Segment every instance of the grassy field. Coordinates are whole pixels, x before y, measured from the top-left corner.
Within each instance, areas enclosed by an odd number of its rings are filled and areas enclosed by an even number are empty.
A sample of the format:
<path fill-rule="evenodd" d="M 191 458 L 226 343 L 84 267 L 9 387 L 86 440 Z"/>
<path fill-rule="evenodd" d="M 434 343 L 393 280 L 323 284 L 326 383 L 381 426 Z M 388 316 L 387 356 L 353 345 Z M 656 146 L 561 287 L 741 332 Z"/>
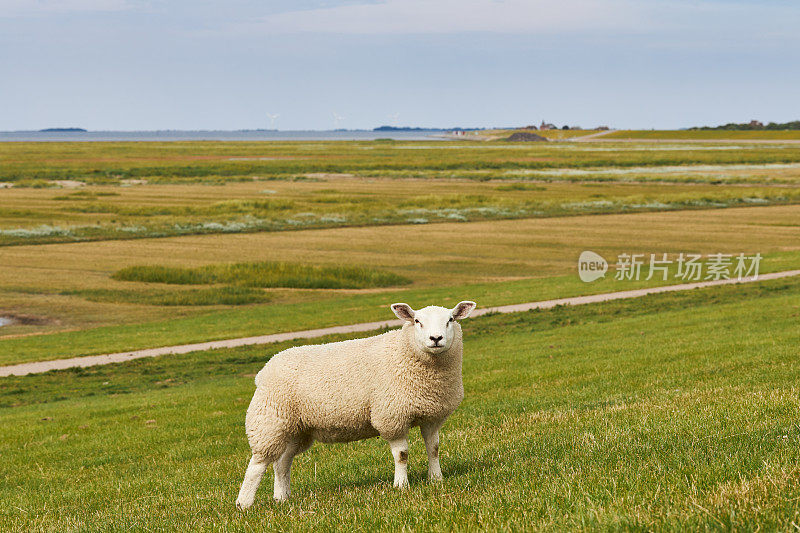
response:
<path fill-rule="evenodd" d="M 412 435 L 410 454 L 410 490 L 401 494 L 391 489 L 391 460 L 386 444 L 376 439 L 343 445 L 317 445 L 295 460 L 292 502 L 278 506 L 269 500 L 270 472 L 252 510 L 242 515 L 232 506 L 248 457 L 242 418 L 253 389 L 252 376 L 270 355 L 286 345 L 216 351 L 0 381 L 2 424 L 14 431 L 1 431 L 0 529 L 6 531 L 251 530 L 557 530 L 792 530 L 800 521 L 800 505 L 798 363 L 800 284 L 795 279 L 648 297 L 639 300 L 474 319 L 465 323 L 465 400 L 443 429 L 441 451 L 445 483 L 433 487 L 424 482 L 425 464 L 421 438 Z"/>
<path fill-rule="evenodd" d="M 794 203 L 800 199 L 800 145 L 603 143 L 573 143 L 429 142 L 161 143 L 0 143 L 0 246 L 59 242 L 295 230 L 299 229 L 485 220 Z"/>
<path fill-rule="evenodd" d="M 784 141 L 800 141 L 800 131 L 794 130 L 743 130 L 739 131 L 731 130 L 618 130 L 602 136 L 606 139 L 662 140 L 724 140 L 739 141 L 743 140 Z"/>
<path fill-rule="evenodd" d="M 414 306 L 473 299 L 484 307 L 682 282 L 673 265 L 667 279 L 614 280 L 616 256 L 630 254 L 762 254 L 761 273 L 800 268 L 800 144 L 756 143 L 729 131 L 721 143 L 676 137 L 659 142 L 594 142 L 508 143 L 503 141 L 190 143 L 0 143 L 0 317 L 14 320 L 0 327 L 0 365 L 390 319 L 389 303 L 403 300 Z M 379 441 L 315 447 L 296 460 L 293 502 L 278 507 L 263 487 L 253 511 L 239 514 L 232 505 L 249 456 L 242 422 L 257 370 L 286 344 L 213 351 L 0 380 L 0 531 L 265 530 L 470 530 L 792 530 L 800 528 L 798 362 L 800 279 L 786 279 L 522 314 L 486 316 L 466 322 L 465 401 L 443 430 L 443 486 L 427 486 L 421 439 L 411 440 L 411 491 L 401 495 L 390 488 L 392 466 L 387 446 Z M 613 265 L 605 278 L 586 285 L 576 275 L 577 258 L 584 249 L 599 253 Z"/>
<path fill-rule="evenodd" d="M 20 362 L 327 326 L 341 323 L 340 306 L 348 310 L 348 322 L 386 319 L 385 303 L 406 299 L 414 305 L 438 298 L 465 299 L 468 291 L 487 306 L 626 289 L 638 284 L 615 280 L 611 277 L 586 285 L 575 276 L 577 256 L 584 250 L 594 250 L 613 262 L 619 253 L 763 253 L 762 272 L 800 268 L 800 240 L 797 236 L 800 209 L 797 205 L 696 211 L 653 213 L 420 225 L 349 228 L 295 232 L 220 235 L 6 247 L 0 271 L 1 311 L 44 318 L 44 323 L 7 326 L 0 340 L 0 364 Z M 166 267 L 191 268 L 211 264 L 279 260 L 300 264 L 333 265 L 344 263 L 396 274 L 413 280 L 412 285 L 366 291 L 267 289 L 267 303 L 255 305 L 172 305 L 158 305 L 149 298 L 198 298 L 185 294 L 186 286 L 113 280 L 112 275 L 123 268 L 156 262 Z"/>
<path fill-rule="evenodd" d="M 51 187 L 51 180 L 66 180 L 66 186 L 76 183 L 134 185 L 144 180 L 150 183 L 219 183 L 230 181 L 320 179 L 331 173 L 374 175 L 394 171 L 424 173 L 430 171 L 495 171 L 511 169 L 542 169 L 616 167 L 624 168 L 706 164 L 710 165 L 800 163 L 800 147 L 795 144 L 759 146 L 755 149 L 721 149 L 710 146 L 685 147 L 679 150 L 658 150 L 644 144 L 638 147 L 623 143 L 620 147 L 609 143 L 579 143 L 576 150 L 567 143 L 442 142 L 433 140 L 429 142 L 199 142 L 139 143 L 0 143 L 0 182 L 29 187 Z"/>
<path fill-rule="evenodd" d="M 221 234 L 397 224 L 419 224 L 591 214 L 673 210 L 795 203 L 800 202 L 800 179 L 776 187 L 752 177 L 741 179 L 741 169 L 727 179 L 737 181 L 737 187 L 722 187 L 708 179 L 708 169 L 700 182 L 681 181 L 687 170 L 668 173 L 661 169 L 662 178 L 673 178 L 671 182 L 631 179 L 631 173 L 616 174 L 611 170 L 584 170 L 577 181 L 562 181 L 556 172 L 542 171 L 534 175 L 507 174 L 505 179 L 486 182 L 456 178 L 429 180 L 421 187 L 419 178 L 333 178 L 311 182 L 235 182 L 222 185 L 141 185 L 133 187 L 87 186 L 77 190 L 21 188 L 0 191 L 4 201 L 0 211 L 0 245 L 10 245 L 107 240 L 119 240 L 197 234 Z M 785 170 L 800 177 L 800 165 Z M 538 184 L 539 179 L 559 180 Z"/>
<path fill-rule="evenodd" d="M 0 316 L 14 316 L 16 323 L 0 328 L 0 360 L 13 361 L 24 352 L 29 360 L 103 351 L 259 332 L 258 320 L 268 315 L 271 324 L 294 329 L 332 323 L 334 316 L 312 318 L 315 302 L 345 299 L 356 316 L 379 319 L 375 292 L 345 293 L 329 280 L 323 289 L 232 289 L 224 284 L 195 287 L 114 281 L 113 272 L 142 264 L 162 268 L 214 268 L 232 262 L 287 261 L 296 269 L 342 266 L 371 269 L 413 281 L 403 292 L 400 285 L 369 290 L 388 291 L 383 297 L 425 297 L 433 287 L 451 292 L 462 285 L 479 286 L 493 303 L 514 303 L 513 298 L 539 299 L 548 285 L 571 294 L 600 288 L 544 280 L 551 276 L 567 279 L 582 248 L 620 254 L 629 243 L 641 243 L 644 252 L 699 250 L 703 252 L 760 250 L 768 258 L 765 268 L 787 263 L 781 253 L 796 251 L 797 203 L 800 196 L 800 147 L 792 145 L 670 144 L 434 142 L 245 143 L 0 143 L 0 177 L 14 187 L 0 189 Z M 44 335 L 68 331 L 68 337 Z"/>

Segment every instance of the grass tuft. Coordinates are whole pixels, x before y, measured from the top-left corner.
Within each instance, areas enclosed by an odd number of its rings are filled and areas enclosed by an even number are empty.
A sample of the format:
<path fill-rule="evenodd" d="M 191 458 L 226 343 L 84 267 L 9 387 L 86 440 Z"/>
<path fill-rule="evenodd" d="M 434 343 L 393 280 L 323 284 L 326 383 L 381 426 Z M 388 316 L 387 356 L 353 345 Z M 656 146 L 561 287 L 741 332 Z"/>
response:
<path fill-rule="evenodd" d="M 227 286 L 182 290 L 164 290 L 160 289 L 140 290 L 96 289 L 80 290 L 63 292 L 64 295 L 75 295 L 94 302 L 128 303 L 135 304 L 163 306 L 199 306 L 222 305 L 240 305 L 269 302 L 273 297 L 259 289 L 245 287 Z"/>

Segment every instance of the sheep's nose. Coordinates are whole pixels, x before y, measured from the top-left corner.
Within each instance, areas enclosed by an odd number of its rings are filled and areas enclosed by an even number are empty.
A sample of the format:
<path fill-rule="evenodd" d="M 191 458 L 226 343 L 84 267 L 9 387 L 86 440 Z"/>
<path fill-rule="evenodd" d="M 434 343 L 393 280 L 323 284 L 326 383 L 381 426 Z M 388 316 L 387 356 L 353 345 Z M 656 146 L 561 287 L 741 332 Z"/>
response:
<path fill-rule="evenodd" d="M 443 336 L 439 336 L 435 337 L 436 336 L 430 336 L 429 338 L 436 344 L 443 339 Z"/>

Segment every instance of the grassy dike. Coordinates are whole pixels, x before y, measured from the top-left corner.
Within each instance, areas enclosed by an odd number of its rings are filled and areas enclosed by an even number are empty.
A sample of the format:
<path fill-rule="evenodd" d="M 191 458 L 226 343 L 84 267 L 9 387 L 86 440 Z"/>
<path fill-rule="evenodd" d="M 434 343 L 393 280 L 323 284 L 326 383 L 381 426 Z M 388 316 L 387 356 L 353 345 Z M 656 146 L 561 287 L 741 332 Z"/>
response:
<path fill-rule="evenodd" d="M 248 456 L 242 418 L 253 389 L 252 376 L 281 345 L 225 350 L 0 380 L 0 451 L 4 466 L 0 471 L 0 530 L 9 531 L 230 530 L 358 530 L 420 528 L 437 530 L 512 529 L 703 529 L 784 530 L 800 520 L 798 397 L 800 281 L 778 280 L 747 286 L 714 288 L 578 307 L 471 319 L 466 322 L 465 401 L 444 428 L 442 439 L 443 486 L 426 485 L 422 439 L 413 434 L 410 455 L 411 490 L 401 494 L 391 489 L 391 461 L 386 444 L 376 439 L 343 445 L 316 446 L 296 459 L 291 503 L 276 506 L 269 499 L 270 473 L 251 512 L 239 514 L 232 505 Z"/>

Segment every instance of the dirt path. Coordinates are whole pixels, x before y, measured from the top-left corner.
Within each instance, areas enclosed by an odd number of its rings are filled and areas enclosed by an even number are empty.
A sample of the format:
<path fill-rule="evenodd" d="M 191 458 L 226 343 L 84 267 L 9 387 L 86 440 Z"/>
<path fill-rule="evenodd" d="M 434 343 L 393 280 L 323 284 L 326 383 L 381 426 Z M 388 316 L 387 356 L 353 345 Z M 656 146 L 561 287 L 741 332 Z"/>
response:
<path fill-rule="evenodd" d="M 618 130 L 609 129 L 611 130 L 602 130 L 595 133 L 590 134 L 582 136 L 569 138 L 563 140 L 568 141 L 573 141 L 577 142 L 592 141 L 600 137 L 607 135 Z"/>
<path fill-rule="evenodd" d="M 400 320 L 387 320 L 300 331 L 165 347 L 102 355 L 87 356 L 56 360 L 27 363 L 10 366 L 0 367 L 0 377 L 15 375 L 25 375 L 46 372 L 51 370 L 94 366 L 129 361 L 134 359 L 174 354 L 183 354 L 196 351 L 289 341 L 289 340 L 314 338 L 332 334 L 341 334 L 371 331 L 387 327 L 395 327 L 401 325 Z M 615 292 L 501 306 L 475 310 L 473 317 L 493 313 L 509 313 L 522 312 L 535 309 L 546 309 L 561 305 L 578 305 L 623 299 L 635 298 L 651 294 L 688 290 L 696 288 L 776 279 L 800 275 L 800 269 L 759 275 L 757 279 L 705 281 Z"/>

